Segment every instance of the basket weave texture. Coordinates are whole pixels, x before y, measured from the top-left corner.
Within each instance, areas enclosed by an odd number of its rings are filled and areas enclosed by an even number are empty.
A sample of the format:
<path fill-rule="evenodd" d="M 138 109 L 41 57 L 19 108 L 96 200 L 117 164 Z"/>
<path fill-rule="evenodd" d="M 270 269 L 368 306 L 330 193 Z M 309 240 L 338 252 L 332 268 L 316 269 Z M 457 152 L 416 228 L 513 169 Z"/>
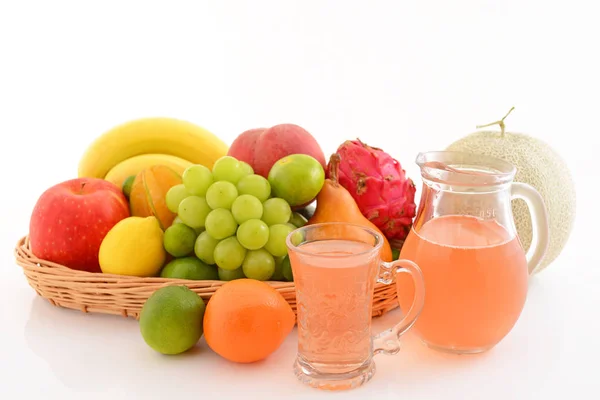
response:
<path fill-rule="evenodd" d="M 184 280 L 155 277 L 136 277 L 79 271 L 45 260 L 37 258 L 30 250 L 28 236 L 24 236 L 18 242 L 15 248 L 16 263 L 22 267 L 29 284 L 38 294 L 56 306 L 77 310 L 87 313 L 95 313 L 119 315 L 138 319 L 142 306 L 151 294 L 163 287 L 173 285 L 185 285 L 198 294 L 206 301 L 226 282 L 218 281 L 206 281 Z M 376 283 L 372 311 L 372 317 L 380 316 L 398 306 L 396 284 L 385 285 Z M 271 281 L 267 283 L 276 289 L 292 307 L 296 314 L 296 305 L 295 286 L 293 282 L 279 282 Z"/>

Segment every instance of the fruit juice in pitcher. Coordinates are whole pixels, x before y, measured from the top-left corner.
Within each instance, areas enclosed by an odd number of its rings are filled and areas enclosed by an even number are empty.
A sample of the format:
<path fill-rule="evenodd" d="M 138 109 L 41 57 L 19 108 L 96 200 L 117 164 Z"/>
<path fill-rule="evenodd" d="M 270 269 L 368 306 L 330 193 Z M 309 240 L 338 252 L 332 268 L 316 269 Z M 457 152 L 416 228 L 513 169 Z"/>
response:
<path fill-rule="evenodd" d="M 412 260 L 420 266 L 424 276 L 427 292 L 424 309 L 414 328 L 424 341 L 435 347 L 454 348 L 485 348 L 500 341 L 506 333 L 511 330 L 518 318 L 526 300 L 528 275 L 526 258 L 516 236 L 511 234 L 494 220 L 485 220 L 472 216 L 450 215 L 433 219 L 425 223 L 421 229 L 408 237 L 402 248 L 401 257 Z M 398 290 L 401 307 L 409 307 L 412 301 L 412 290 Z M 398 276 L 398 280 L 404 280 L 404 276 Z M 401 281 L 403 287 L 410 286 Z"/>
<path fill-rule="evenodd" d="M 414 224 L 401 249 L 400 257 L 418 263 L 424 276 L 426 295 L 423 310 L 414 327 L 418 336 L 431 348 L 456 353 L 479 353 L 492 348 L 510 332 L 517 321 L 526 302 L 529 275 L 543 258 L 548 245 L 548 227 L 545 209 L 541 196 L 531 186 L 514 182 L 515 167 L 505 161 L 481 155 L 447 151 L 418 154 L 417 163 L 421 168 L 423 183 L 420 204 Z M 523 199 L 529 206 L 534 228 L 534 239 L 527 255 L 517 236 L 513 218 L 511 200 L 515 198 Z M 397 283 L 399 302 L 402 310 L 408 310 L 412 300 L 412 282 L 398 274 Z"/>

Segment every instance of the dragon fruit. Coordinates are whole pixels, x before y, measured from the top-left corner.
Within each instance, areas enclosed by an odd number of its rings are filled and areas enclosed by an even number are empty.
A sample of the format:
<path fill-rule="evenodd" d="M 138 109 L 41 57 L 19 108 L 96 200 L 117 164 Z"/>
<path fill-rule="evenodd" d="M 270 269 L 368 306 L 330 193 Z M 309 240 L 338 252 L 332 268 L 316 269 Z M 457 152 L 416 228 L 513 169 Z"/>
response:
<path fill-rule="evenodd" d="M 384 234 L 390 242 L 395 243 L 394 247 L 400 248 L 411 228 L 416 212 L 416 205 L 414 200 L 416 189 L 414 182 L 407 176 L 400 163 L 381 149 L 369 146 L 357 139 L 345 142 L 336 150 L 340 157 L 339 172 L 339 183 L 352 195 L 363 215 L 376 225 Z"/>

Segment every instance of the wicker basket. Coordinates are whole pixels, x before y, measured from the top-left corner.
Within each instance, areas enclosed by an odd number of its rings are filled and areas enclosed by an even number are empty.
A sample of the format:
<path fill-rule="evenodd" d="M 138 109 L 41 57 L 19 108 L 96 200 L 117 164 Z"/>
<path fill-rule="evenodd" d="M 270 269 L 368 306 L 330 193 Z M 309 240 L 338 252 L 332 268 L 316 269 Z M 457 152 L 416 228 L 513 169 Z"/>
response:
<path fill-rule="evenodd" d="M 79 271 L 35 257 L 30 250 L 28 235 L 19 240 L 15 249 L 16 261 L 23 269 L 29 284 L 40 296 L 46 299 L 53 305 L 85 312 L 119 315 L 138 319 L 140 311 L 144 303 L 153 292 L 162 287 L 172 285 L 185 285 L 198 294 L 207 302 L 224 281 L 204 281 L 184 280 L 150 277 L 145 278 Z M 380 316 L 398 306 L 395 284 L 388 285 L 376 284 L 373 302 L 373 317 Z M 267 282 L 281 293 L 296 313 L 295 287 L 293 282 L 273 282 Z"/>

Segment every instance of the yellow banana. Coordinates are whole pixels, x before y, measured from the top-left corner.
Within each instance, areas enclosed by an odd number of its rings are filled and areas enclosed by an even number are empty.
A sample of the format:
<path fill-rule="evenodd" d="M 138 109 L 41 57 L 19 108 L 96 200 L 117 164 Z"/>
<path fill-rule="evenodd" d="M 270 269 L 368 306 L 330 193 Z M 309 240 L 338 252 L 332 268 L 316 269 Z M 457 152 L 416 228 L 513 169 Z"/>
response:
<path fill-rule="evenodd" d="M 152 117 L 133 120 L 112 128 L 100 136 L 90 145 L 81 158 L 78 168 L 78 177 L 89 177 L 104 178 L 109 171 L 118 164 L 132 157 L 144 154 L 163 154 L 172 155 L 196 164 L 201 164 L 211 168 L 217 159 L 227 154 L 228 145 L 211 132 L 201 127 L 186 121 L 163 117 Z"/>
<path fill-rule="evenodd" d="M 122 188 L 123 183 L 129 176 L 136 175 L 144 169 L 156 165 L 164 165 L 169 167 L 181 175 L 185 169 L 193 164 L 193 163 L 175 156 L 164 154 L 144 154 L 126 159 L 115 166 L 107 173 L 104 179 L 113 183 Z"/>

